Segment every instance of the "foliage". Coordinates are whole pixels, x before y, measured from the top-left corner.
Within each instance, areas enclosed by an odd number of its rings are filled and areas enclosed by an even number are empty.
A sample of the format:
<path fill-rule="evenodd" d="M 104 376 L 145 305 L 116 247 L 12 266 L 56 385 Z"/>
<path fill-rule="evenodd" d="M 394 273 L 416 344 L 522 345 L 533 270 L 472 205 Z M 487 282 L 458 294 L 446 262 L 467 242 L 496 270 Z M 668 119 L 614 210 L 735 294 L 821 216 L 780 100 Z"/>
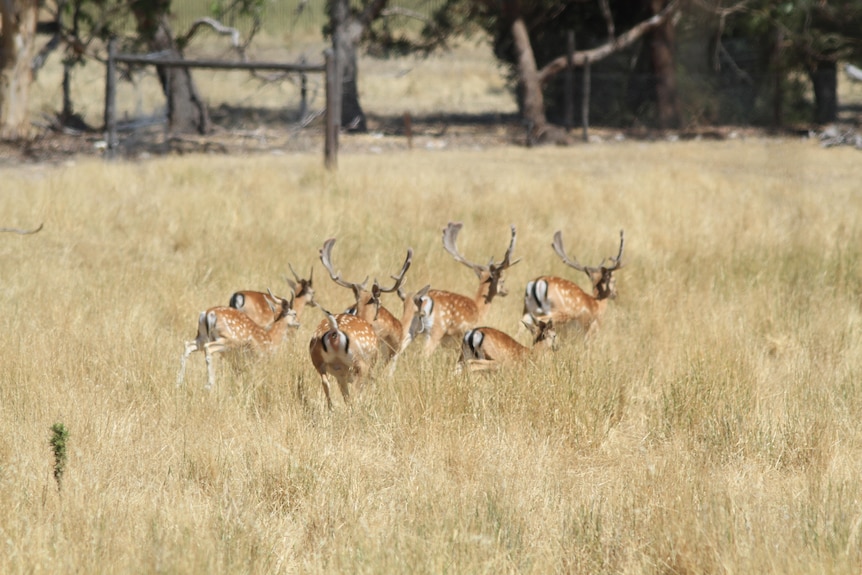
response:
<path fill-rule="evenodd" d="M 50 444 L 53 452 L 54 458 L 53 475 L 56 482 L 58 490 L 60 490 L 67 460 L 67 451 L 66 446 L 68 438 L 68 431 L 63 423 L 54 423 L 51 428 L 52 435 L 50 440 Z"/>

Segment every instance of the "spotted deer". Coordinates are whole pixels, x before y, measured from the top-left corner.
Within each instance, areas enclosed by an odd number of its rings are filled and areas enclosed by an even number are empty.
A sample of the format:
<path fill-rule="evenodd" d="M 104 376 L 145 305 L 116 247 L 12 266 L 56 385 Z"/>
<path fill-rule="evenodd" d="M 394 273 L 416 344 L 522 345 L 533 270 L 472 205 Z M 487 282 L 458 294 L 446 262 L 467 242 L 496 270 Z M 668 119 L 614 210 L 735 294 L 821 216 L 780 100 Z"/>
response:
<path fill-rule="evenodd" d="M 197 338 L 186 342 L 177 381 L 178 385 L 183 383 L 187 359 L 192 352 L 203 351 L 206 359 L 208 378 L 205 388 L 210 389 L 215 383 L 215 371 L 213 361 L 214 354 L 246 349 L 258 352 L 275 350 L 286 338 L 290 328 L 295 328 L 299 326 L 293 306 L 293 298 L 289 301 L 277 297 L 280 311 L 270 327 L 262 327 L 241 311 L 230 307 L 219 306 L 208 309 L 199 315 Z"/>
<path fill-rule="evenodd" d="M 350 401 L 349 383 L 355 383 L 359 390 L 375 365 L 379 351 L 378 337 L 372 325 L 360 317 L 349 314 L 340 314 L 334 315 L 323 309 L 327 317 L 319 324 L 309 344 L 309 351 L 314 368 L 320 376 L 328 407 L 331 411 L 333 407 L 330 392 L 330 375 L 335 377 L 345 403 Z"/>
<path fill-rule="evenodd" d="M 402 351 L 420 332 L 426 335 L 425 354 L 430 355 L 445 338 L 460 339 L 467 330 L 477 325 L 481 320 L 494 297 L 507 295 L 502 276 L 503 272 L 520 261 L 511 259 L 516 240 L 516 227 L 511 225 L 511 240 L 503 259 L 496 264 L 492 258 L 488 265 L 480 265 L 466 260 L 457 249 L 456 241 L 463 224 L 450 222 L 443 231 L 443 247 L 457 261 L 472 269 L 479 279 L 479 285 L 476 295 L 472 298 L 452 292 L 434 289 L 422 289 L 404 302 L 406 306 L 414 305 L 414 316 L 409 325 L 403 325 Z"/>
<path fill-rule="evenodd" d="M 368 277 L 361 283 L 348 282 L 342 278 L 340 272 L 335 271 L 331 259 L 331 251 L 337 239 L 329 238 L 320 250 L 320 258 L 331 279 L 338 285 L 352 290 L 355 300 L 354 305 L 346 312 L 361 318 L 371 324 L 378 336 L 383 358 L 387 361 L 400 349 L 402 333 L 402 326 L 400 321 L 387 309 L 380 303 L 380 294 L 396 292 L 402 285 L 404 277 L 412 262 L 413 254 L 412 248 L 408 248 L 406 259 L 398 275 L 390 276 L 396 281 L 392 287 L 384 288 L 375 279 L 369 291 L 367 287 Z"/>
<path fill-rule="evenodd" d="M 229 306 L 245 313 L 256 323 L 264 327 L 270 326 L 281 313 L 280 302 L 281 298 L 272 296 L 271 292 L 266 293 L 257 291 L 246 290 L 236 292 L 230 297 Z M 294 294 L 293 302 L 293 308 L 296 314 L 296 320 L 300 321 L 305 306 L 313 300 L 314 292 L 312 287 L 313 267 L 308 279 L 300 278 L 290 264 L 288 264 L 296 280 L 286 279 Z"/>
<path fill-rule="evenodd" d="M 603 260 L 598 267 L 583 266 L 575 260 L 568 257 L 563 246 L 561 230 L 555 233 L 552 245 L 553 249 L 565 264 L 584 273 L 589 277 L 593 287 L 592 295 L 586 293 L 577 284 L 562 278 L 550 276 L 541 276 L 527 284 L 524 297 L 523 322 L 529 324 L 539 317 L 547 317 L 553 320 L 558 329 L 570 321 L 579 324 L 587 336 L 597 327 L 609 301 L 617 296 L 614 273 L 623 266 L 624 233 L 621 229 L 619 251 L 616 257 Z"/>
<path fill-rule="evenodd" d="M 527 325 L 533 334 L 533 347 L 526 347 L 507 334 L 497 329 L 489 327 L 482 327 L 468 330 L 462 340 L 461 357 L 456 368 L 457 374 L 466 369 L 471 372 L 494 370 L 505 364 L 524 360 L 532 354 L 553 348 L 556 340 L 556 333 L 552 321 L 537 320 Z"/>

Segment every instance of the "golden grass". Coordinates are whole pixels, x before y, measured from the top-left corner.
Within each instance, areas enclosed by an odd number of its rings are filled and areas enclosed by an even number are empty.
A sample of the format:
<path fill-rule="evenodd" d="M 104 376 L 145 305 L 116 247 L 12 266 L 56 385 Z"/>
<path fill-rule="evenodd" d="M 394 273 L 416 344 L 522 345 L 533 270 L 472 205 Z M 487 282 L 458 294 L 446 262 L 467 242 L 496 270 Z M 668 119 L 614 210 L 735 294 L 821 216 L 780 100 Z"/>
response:
<path fill-rule="evenodd" d="M 681 144 L 612 144 L 556 149 L 342 155 L 337 176 L 323 171 L 319 155 L 236 157 L 191 156 L 134 163 L 86 161 L 64 166 L 4 168 L 0 207 L 4 225 L 46 225 L 35 237 L 0 235 L 0 573 L 333 573 L 522 573 L 858 573 L 862 567 L 862 432 L 860 297 L 862 293 L 862 163 L 851 149 L 822 150 L 809 141 L 751 141 Z M 395 273 L 409 245 L 417 251 L 407 287 L 436 286 L 472 293 L 475 276 L 442 251 L 441 229 L 449 219 L 465 221 L 459 245 L 468 257 L 502 256 L 511 222 L 518 225 L 517 264 L 507 276 L 512 295 L 493 304 L 487 323 L 515 333 L 525 281 L 545 272 L 581 279 L 560 263 L 548 245 L 555 230 L 562 229 L 569 252 L 591 265 L 616 252 L 619 228 L 626 229 L 626 263 L 603 327 L 588 347 L 572 336 L 552 356 L 487 377 L 454 377 L 455 350 L 442 350 L 427 362 L 411 347 L 393 378 L 380 377 L 366 388 L 354 406 L 328 413 L 305 348 L 320 312 L 310 309 L 297 338 L 271 359 L 234 367 L 219 363 L 217 388 L 206 393 L 203 356 L 191 356 L 185 387 L 174 386 L 183 341 L 193 337 L 197 313 L 242 288 L 285 290 L 286 264 L 314 272 L 319 301 L 335 310 L 350 304 L 348 292 L 331 284 L 316 259 L 324 238 L 338 236 L 337 261 L 345 278 Z M 59 421 L 69 429 L 69 457 L 60 493 L 53 477 L 49 427 Z"/>

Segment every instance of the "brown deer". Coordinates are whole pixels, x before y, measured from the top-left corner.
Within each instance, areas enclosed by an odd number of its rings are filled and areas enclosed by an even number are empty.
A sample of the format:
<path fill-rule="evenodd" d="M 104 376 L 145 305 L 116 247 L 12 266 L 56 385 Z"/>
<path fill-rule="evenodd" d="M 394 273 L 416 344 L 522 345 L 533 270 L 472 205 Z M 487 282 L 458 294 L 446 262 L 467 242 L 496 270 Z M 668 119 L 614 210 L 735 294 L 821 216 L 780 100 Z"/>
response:
<path fill-rule="evenodd" d="M 485 266 L 470 262 L 461 255 L 456 246 L 456 241 L 463 224 L 450 222 L 443 231 L 443 247 L 457 261 L 472 269 L 479 279 L 479 287 L 474 298 L 447 291 L 425 288 L 405 300 L 405 306 L 413 305 L 414 316 L 409 324 L 402 322 L 403 337 L 401 350 L 405 349 L 418 333 L 424 333 L 427 338 L 425 348 L 426 355 L 430 355 L 445 338 L 460 339 L 467 330 L 477 325 L 483 317 L 488 306 L 497 295 L 502 297 L 507 295 L 502 276 L 503 272 L 520 260 L 511 261 L 511 257 L 516 241 L 516 227 L 511 225 L 511 240 L 503 259 L 498 263 L 494 263 L 493 259 Z"/>
<path fill-rule="evenodd" d="M 331 261 L 331 251 L 337 239 L 331 238 L 325 241 L 324 245 L 320 250 L 320 259 L 333 281 L 338 285 L 352 290 L 356 303 L 346 312 L 361 318 L 371 324 L 378 336 L 384 358 L 387 362 L 401 347 L 402 326 L 400 321 L 380 303 L 380 297 L 381 293 L 391 293 L 397 291 L 403 283 L 404 277 L 412 262 L 413 252 L 412 248 L 408 248 L 406 259 L 398 275 L 390 276 L 396 281 L 392 287 L 384 288 L 375 279 L 371 289 L 367 289 L 368 277 L 361 283 L 346 282 L 341 276 L 340 272 L 335 271 Z"/>
<path fill-rule="evenodd" d="M 257 291 L 244 290 L 236 292 L 230 298 L 229 307 L 242 311 L 258 324 L 264 327 L 270 326 L 281 313 L 280 303 L 281 299 L 271 294 Z M 300 321 L 305 306 L 313 300 L 314 292 L 312 286 L 313 267 L 308 279 L 300 278 L 290 264 L 288 264 L 297 282 L 285 278 L 294 293 L 294 299 L 293 308 L 296 313 L 296 320 Z"/>
<path fill-rule="evenodd" d="M 262 327 L 241 311 L 233 308 L 220 306 L 208 309 L 199 315 L 197 339 L 186 342 L 177 381 L 178 386 L 183 382 L 187 358 L 192 352 L 201 351 L 205 353 L 208 375 L 207 390 L 215 384 L 215 373 L 213 361 L 214 354 L 245 349 L 256 351 L 271 351 L 278 347 L 287 336 L 289 328 L 296 328 L 300 325 L 296 320 L 296 313 L 293 309 L 293 298 L 289 301 L 277 297 L 279 307 L 281 311 L 269 328 Z"/>
<path fill-rule="evenodd" d="M 582 328 L 585 334 L 589 335 L 597 326 L 609 300 L 617 296 L 614 273 L 623 266 L 624 233 L 621 229 L 619 251 L 616 257 L 603 260 L 598 267 L 583 266 L 575 260 L 568 257 L 563 246 L 561 230 L 556 232 L 552 245 L 553 249 L 565 264 L 584 273 L 589 277 L 593 287 L 593 294 L 589 295 L 576 284 L 566 279 L 550 276 L 542 276 L 528 283 L 525 290 L 523 316 L 522 320 L 526 325 L 541 317 L 547 317 L 553 320 L 558 329 L 568 322 L 577 322 Z"/>
<path fill-rule="evenodd" d="M 348 314 L 340 314 L 334 315 L 323 309 L 326 317 L 318 326 L 309 344 L 309 351 L 312 363 L 320 376 L 328 407 L 332 411 L 329 375 L 335 376 L 345 403 L 350 401 L 349 384 L 354 381 L 360 389 L 376 362 L 379 351 L 379 340 L 373 326 L 362 318 Z"/>
<path fill-rule="evenodd" d="M 556 336 L 552 321 L 536 320 L 526 326 L 533 332 L 533 348 L 526 347 L 507 334 L 497 329 L 489 327 L 482 327 L 469 330 L 463 336 L 461 357 L 456 368 L 456 374 L 466 369 L 471 372 L 493 370 L 497 369 L 504 364 L 523 360 L 533 353 L 554 348 Z"/>

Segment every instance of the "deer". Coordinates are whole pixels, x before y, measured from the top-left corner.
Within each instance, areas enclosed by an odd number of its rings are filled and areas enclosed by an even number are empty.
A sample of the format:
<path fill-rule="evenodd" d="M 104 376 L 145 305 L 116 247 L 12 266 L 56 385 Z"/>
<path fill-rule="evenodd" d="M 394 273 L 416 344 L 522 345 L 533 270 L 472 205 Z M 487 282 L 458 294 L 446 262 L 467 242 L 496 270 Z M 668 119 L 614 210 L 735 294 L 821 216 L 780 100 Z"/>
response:
<path fill-rule="evenodd" d="M 488 265 L 482 265 L 470 262 L 463 257 L 457 248 L 456 241 L 463 224 L 459 222 L 449 222 L 443 233 L 443 245 L 445 250 L 458 262 L 472 269 L 479 279 L 479 285 L 476 295 L 472 298 L 452 292 L 434 289 L 424 288 L 410 297 L 401 294 L 405 302 L 405 307 L 413 306 L 413 317 L 409 324 L 402 322 L 402 352 L 420 332 L 426 335 L 425 354 L 429 357 L 445 339 L 460 339 L 467 330 L 477 325 L 482 319 L 489 305 L 497 295 L 502 297 L 507 295 L 502 276 L 503 272 L 520 261 L 511 259 L 516 240 L 516 227 L 511 225 L 511 240 L 503 259 L 496 264 L 492 258 Z"/>
<path fill-rule="evenodd" d="M 361 283 L 348 282 L 342 278 L 340 272 L 336 272 L 331 260 L 331 251 L 337 239 L 331 238 L 325 241 L 319 253 L 321 261 L 333 281 L 338 285 L 352 290 L 355 300 L 355 304 L 345 312 L 361 318 L 372 325 L 378 336 L 384 361 L 389 361 L 399 350 L 401 345 L 402 331 L 401 322 L 387 309 L 381 304 L 380 299 L 381 294 L 395 292 L 400 289 L 407 271 L 412 263 L 413 249 L 408 247 L 407 255 L 399 273 L 390 277 L 396 281 L 391 287 L 385 288 L 375 279 L 369 291 L 367 287 L 368 277 Z"/>
<path fill-rule="evenodd" d="M 623 266 L 624 233 L 621 229 L 619 252 L 615 258 L 603 259 L 599 267 L 590 267 L 582 265 L 575 259 L 569 258 L 563 246 L 562 231 L 556 231 L 552 244 L 553 249 L 565 264 L 586 274 L 592 283 L 593 291 L 591 296 L 576 284 L 560 277 L 542 276 L 528 283 L 525 289 L 523 315 L 522 321 L 526 324 L 534 322 L 536 317 L 549 317 L 559 329 L 568 322 L 575 322 L 580 325 L 585 335 L 589 336 L 597 327 L 609 301 L 617 296 L 614 273 Z"/>
<path fill-rule="evenodd" d="M 375 365 L 379 351 L 379 339 L 372 324 L 358 316 L 349 314 L 332 314 L 321 307 L 326 317 L 318 326 L 309 344 L 309 352 L 313 366 L 320 376 L 328 408 L 331 412 L 333 405 L 330 392 L 330 375 L 335 376 L 343 399 L 348 404 L 350 400 L 349 383 L 356 383 L 359 390 Z"/>
<path fill-rule="evenodd" d="M 289 301 L 268 294 L 277 301 L 280 311 L 269 328 L 263 327 L 255 322 L 243 312 L 231 307 L 218 306 L 210 308 L 199 315 L 197 338 L 186 342 L 176 385 L 182 384 L 187 360 L 192 352 L 203 351 L 206 359 L 208 378 L 205 388 L 210 390 L 215 384 L 215 373 L 213 358 L 214 354 L 249 349 L 257 352 L 264 351 L 273 351 L 287 338 L 289 328 L 299 328 L 299 323 L 296 319 L 296 313 L 293 308 L 294 298 Z"/>
<path fill-rule="evenodd" d="M 269 291 L 266 293 L 257 291 L 246 290 L 235 292 L 229 300 L 229 307 L 236 309 L 245 313 L 256 323 L 264 327 L 270 326 L 281 312 L 280 305 L 281 298 L 274 296 Z M 293 302 L 293 308 L 296 314 L 296 320 L 300 321 L 304 307 L 313 300 L 314 292 L 312 287 L 313 275 L 313 267 L 308 279 L 300 278 L 293 268 L 291 264 L 288 264 L 296 280 L 295 282 L 289 278 L 285 278 L 294 293 Z"/>
<path fill-rule="evenodd" d="M 456 373 L 460 373 L 465 369 L 471 372 L 497 370 L 503 365 L 523 360 L 535 353 L 540 352 L 555 348 L 556 334 L 551 318 L 546 321 L 540 319 L 526 325 L 533 334 L 533 347 L 526 347 L 504 332 L 491 327 L 481 327 L 468 330 L 462 340 L 461 356 L 456 368 Z"/>

